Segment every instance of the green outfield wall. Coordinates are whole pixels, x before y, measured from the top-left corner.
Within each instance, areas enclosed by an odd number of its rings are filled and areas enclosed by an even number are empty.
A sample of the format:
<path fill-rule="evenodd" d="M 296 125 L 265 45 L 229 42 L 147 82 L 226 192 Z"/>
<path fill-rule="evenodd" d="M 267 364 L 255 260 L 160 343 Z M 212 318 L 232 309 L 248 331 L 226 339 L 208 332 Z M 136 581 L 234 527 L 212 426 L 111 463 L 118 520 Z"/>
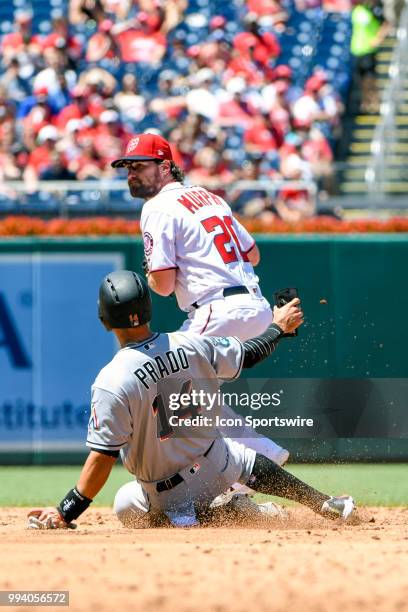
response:
<path fill-rule="evenodd" d="M 302 300 L 306 321 L 297 338 L 282 341 L 277 353 L 248 374 L 262 378 L 377 379 L 408 378 L 408 321 L 408 236 L 395 234 L 368 235 L 324 235 L 280 236 L 260 235 L 256 237 L 261 253 L 261 262 L 257 269 L 263 293 L 269 300 L 276 289 L 291 286 L 297 287 Z M 76 260 L 104 254 L 121 257 L 122 265 L 140 272 L 143 249 L 141 238 L 104 237 L 98 238 L 43 239 L 38 238 L 4 239 L 0 241 L 0 289 L 2 284 L 2 273 L 14 259 L 32 261 L 47 255 L 75 256 Z M 408 460 L 408 438 L 395 433 L 390 439 L 373 438 L 285 439 L 296 460 Z M 176 330 L 184 318 L 173 299 L 154 296 L 154 328 L 169 331 Z M 35 451 L 24 449 L 0 453 L 0 462 L 43 462 L 50 456 L 39 443 Z M 67 462 L 66 450 L 62 447 L 54 449 L 53 461 Z M 4 357 L 4 332 L 0 330 L 0 384 L 1 380 L 1 361 Z M 73 326 L 80 313 L 73 311 L 71 318 L 65 312 L 66 325 Z M 44 301 L 55 291 L 55 286 L 42 287 Z M 64 286 L 58 288 L 60 303 L 64 301 Z M 82 343 L 92 343 L 92 337 L 84 337 Z M 74 290 L 73 285 L 65 287 L 68 295 Z M 41 336 L 36 335 L 36 343 L 41 342 Z M 52 333 L 43 327 L 41 333 Z M 79 457 L 77 450 L 70 457 Z"/>

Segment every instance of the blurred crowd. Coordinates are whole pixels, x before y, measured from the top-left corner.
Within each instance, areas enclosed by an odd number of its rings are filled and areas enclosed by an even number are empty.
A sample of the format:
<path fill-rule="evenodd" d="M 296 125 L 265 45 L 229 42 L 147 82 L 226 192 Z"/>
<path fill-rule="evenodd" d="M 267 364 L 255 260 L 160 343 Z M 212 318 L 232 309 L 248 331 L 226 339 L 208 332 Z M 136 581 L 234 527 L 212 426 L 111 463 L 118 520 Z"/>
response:
<path fill-rule="evenodd" d="M 31 12 L 23 9 L 15 12 L 13 28 L 0 37 L 1 58 L 0 103 L 0 182 L 23 179 L 29 192 L 35 191 L 39 180 L 123 179 L 110 165 L 111 160 L 119 156 L 131 134 L 143 131 L 159 131 L 172 142 L 176 162 L 185 170 L 190 182 L 204 185 L 222 192 L 229 188 L 229 199 L 237 212 L 252 216 L 275 214 L 289 221 L 314 214 L 316 198 L 307 185 L 313 180 L 322 195 L 334 192 L 333 147 L 339 134 L 343 103 L 323 70 L 317 70 L 299 85 L 290 66 L 280 61 L 281 47 L 279 37 L 287 26 L 289 11 L 276 0 L 249 0 L 241 6 L 238 20 L 233 22 L 220 12 L 206 16 L 199 13 L 186 13 L 188 0 L 71 0 L 68 15 L 54 13 L 48 32 L 34 31 Z M 236 180 L 261 180 L 304 182 L 304 187 L 287 185 L 270 194 L 259 188 L 235 189 Z M 299 0 L 298 9 L 305 10 L 318 4 L 312 0 Z M 344 8 L 344 3 L 333 0 L 329 9 Z M 191 30 L 202 33 L 197 40 L 189 36 Z"/>

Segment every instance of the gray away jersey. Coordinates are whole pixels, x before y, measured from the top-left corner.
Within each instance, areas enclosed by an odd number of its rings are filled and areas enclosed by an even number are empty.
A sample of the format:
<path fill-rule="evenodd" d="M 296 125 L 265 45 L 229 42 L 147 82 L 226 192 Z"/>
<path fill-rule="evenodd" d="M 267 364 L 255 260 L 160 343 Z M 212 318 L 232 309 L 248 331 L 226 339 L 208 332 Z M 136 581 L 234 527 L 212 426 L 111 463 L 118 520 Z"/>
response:
<path fill-rule="evenodd" d="M 219 435 L 216 429 L 216 417 L 220 415 L 222 404 L 217 401 L 209 412 L 206 407 L 186 406 L 173 411 L 170 407 L 171 399 L 194 390 L 216 395 L 219 388 L 218 379 L 232 380 L 240 374 L 243 358 L 243 347 L 237 338 L 204 337 L 199 335 L 177 332 L 170 334 L 156 334 L 142 343 L 129 345 L 119 350 L 110 363 L 100 371 L 92 388 L 91 415 L 88 430 L 87 446 L 97 450 L 120 450 L 124 466 L 140 480 L 148 482 L 165 479 L 187 466 L 206 451 L 213 440 Z M 176 417 L 193 418 L 199 414 L 210 417 L 205 426 L 183 426 L 183 420 Z"/>

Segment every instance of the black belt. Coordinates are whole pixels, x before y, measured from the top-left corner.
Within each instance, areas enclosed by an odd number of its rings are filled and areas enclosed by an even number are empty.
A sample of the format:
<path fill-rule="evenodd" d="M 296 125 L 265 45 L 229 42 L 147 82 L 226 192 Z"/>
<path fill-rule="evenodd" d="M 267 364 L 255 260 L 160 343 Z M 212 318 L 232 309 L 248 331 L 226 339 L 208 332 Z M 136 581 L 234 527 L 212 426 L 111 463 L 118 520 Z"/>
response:
<path fill-rule="evenodd" d="M 184 480 L 182 476 L 178 473 L 173 476 L 169 478 L 159 482 L 156 485 L 156 491 L 160 493 L 161 492 L 168 490 L 170 490 L 179 484 Z"/>
<path fill-rule="evenodd" d="M 161 492 L 173 489 L 175 487 L 179 484 L 184 481 L 184 478 L 178 473 L 173 476 L 169 478 L 162 481 L 156 483 L 156 491 Z M 215 439 L 203 455 L 205 458 L 209 454 L 215 442 Z"/>
<path fill-rule="evenodd" d="M 244 294 L 250 293 L 247 287 L 243 286 L 235 286 L 233 287 L 224 288 L 223 291 L 223 296 L 226 297 L 233 295 Z M 201 306 L 196 302 L 194 302 L 191 306 L 196 309 L 197 309 Z"/>

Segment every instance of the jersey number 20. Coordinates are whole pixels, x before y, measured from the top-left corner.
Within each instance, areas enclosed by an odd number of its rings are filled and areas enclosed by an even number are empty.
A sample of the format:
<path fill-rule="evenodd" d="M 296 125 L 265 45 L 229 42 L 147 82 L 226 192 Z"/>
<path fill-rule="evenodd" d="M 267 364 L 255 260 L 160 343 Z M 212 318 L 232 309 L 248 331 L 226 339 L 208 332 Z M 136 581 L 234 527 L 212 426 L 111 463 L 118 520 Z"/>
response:
<path fill-rule="evenodd" d="M 233 218 L 227 215 L 222 218 L 222 219 L 216 216 L 212 216 L 206 219 L 201 222 L 207 232 L 208 233 L 212 233 L 217 227 L 221 228 L 222 232 L 216 234 L 214 238 L 214 244 L 224 263 L 228 264 L 238 261 L 237 250 L 244 261 L 249 261 L 247 255 L 243 252 L 237 236 L 233 226 Z"/>

